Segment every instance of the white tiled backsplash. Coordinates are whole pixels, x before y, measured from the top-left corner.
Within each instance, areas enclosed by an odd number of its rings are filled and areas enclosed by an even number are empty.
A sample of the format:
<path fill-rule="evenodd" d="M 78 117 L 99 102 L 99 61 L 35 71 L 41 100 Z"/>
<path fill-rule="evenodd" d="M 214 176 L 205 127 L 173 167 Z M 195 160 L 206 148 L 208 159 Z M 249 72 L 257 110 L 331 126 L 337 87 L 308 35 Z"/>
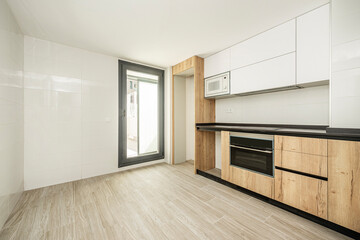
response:
<path fill-rule="evenodd" d="M 231 98 L 225 99 L 216 99 L 216 122 L 252 123 L 275 124 L 295 124 L 324 125 L 328 125 L 329 121 L 329 86 L 320 86 L 316 87 L 278 92 Z"/>

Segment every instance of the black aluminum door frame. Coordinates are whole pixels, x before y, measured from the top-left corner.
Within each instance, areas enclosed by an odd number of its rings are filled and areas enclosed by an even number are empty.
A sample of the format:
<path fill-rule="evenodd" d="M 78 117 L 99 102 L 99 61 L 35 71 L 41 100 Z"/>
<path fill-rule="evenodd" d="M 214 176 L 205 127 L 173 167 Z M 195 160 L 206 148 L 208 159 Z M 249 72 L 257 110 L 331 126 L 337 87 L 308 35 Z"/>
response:
<path fill-rule="evenodd" d="M 119 151 L 118 158 L 118 168 L 122 167 L 145 162 L 163 159 L 164 157 L 164 70 L 154 68 L 133 63 L 119 60 L 118 67 L 119 65 L 119 90 L 118 88 L 119 96 L 119 128 L 118 147 Z M 127 155 L 127 121 L 126 117 L 127 107 L 127 70 L 137 71 L 159 76 L 158 85 L 158 131 L 159 149 L 158 153 L 134 157 L 128 158 Z"/>

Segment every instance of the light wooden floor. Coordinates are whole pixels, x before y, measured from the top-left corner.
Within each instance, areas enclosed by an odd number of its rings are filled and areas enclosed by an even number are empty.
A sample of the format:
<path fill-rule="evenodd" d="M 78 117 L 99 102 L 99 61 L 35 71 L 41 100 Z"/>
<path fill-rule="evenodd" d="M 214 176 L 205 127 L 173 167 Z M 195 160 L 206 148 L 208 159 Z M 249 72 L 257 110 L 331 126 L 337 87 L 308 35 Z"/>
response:
<path fill-rule="evenodd" d="M 193 164 L 185 163 L 174 166 L 160 164 L 139 169 L 102 176 L 25 192 L 4 227 L 0 234 L 0 239 L 94 239 L 98 240 L 107 239 L 234 239 L 347 239 L 345 236 L 244 194 L 193 173 Z"/>

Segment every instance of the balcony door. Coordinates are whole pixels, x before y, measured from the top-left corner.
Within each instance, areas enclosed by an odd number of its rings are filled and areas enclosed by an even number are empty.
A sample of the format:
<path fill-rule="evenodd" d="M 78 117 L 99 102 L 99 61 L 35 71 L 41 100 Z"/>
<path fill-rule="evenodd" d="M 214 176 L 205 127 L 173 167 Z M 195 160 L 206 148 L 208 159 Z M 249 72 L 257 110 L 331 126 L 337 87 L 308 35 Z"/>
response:
<path fill-rule="evenodd" d="M 164 158 L 164 71 L 162 70 L 123 61 L 119 61 L 119 167 L 131 165 Z"/>

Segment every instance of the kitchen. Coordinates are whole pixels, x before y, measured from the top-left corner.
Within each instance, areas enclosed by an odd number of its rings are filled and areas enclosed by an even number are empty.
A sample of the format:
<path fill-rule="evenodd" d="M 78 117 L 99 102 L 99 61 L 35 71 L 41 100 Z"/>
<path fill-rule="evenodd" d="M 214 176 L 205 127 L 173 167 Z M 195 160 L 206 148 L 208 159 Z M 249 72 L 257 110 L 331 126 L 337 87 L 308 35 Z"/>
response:
<path fill-rule="evenodd" d="M 360 87 L 359 40 L 360 2 L 356 0 L 234 1 L 195 1 L 136 0 L 84 1 L 0 0 L 0 143 L 0 239 L 349 239 L 360 239 Z"/>
<path fill-rule="evenodd" d="M 357 174 L 359 170 L 359 120 L 355 109 L 360 109 L 358 97 L 354 98 L 348 103 L 352 106 L 339 107 L 340 102 L 348 99 L 345 91 L 354 92 L 345 85 L 351 89 L 356 73 L 348 69 L 352 67 L 351 51 L 356 51 L 353 44 L 345 44 L 334 43 L 341 31 L 335 16 L 341 16 L 334 6 L 326 4 L 203 59 L 204 71 L 204 90 L 199 88 L 195 93 L 195 97 L 203 98 L 208 105 L 195 102 L 195 109 L 204 109 L 202 114 L 205 118 L 196 117 L 195 148 L 195 172 L 210 179 L 249 193 L 269 203 L 292 212 L 330 228 L 356 235 L 359 230 L 358 203 L 359 196 Z M 178 76 L 176 68 L 180 65 L 190 66 L 189 59 L 172 68 L 174 77 Z M 347 113 L 344 108 L 352 110 Z M 340 81 L 343 87 L 339 88 Z M 195 90 L 197 85 L 195 78 Z"/>

